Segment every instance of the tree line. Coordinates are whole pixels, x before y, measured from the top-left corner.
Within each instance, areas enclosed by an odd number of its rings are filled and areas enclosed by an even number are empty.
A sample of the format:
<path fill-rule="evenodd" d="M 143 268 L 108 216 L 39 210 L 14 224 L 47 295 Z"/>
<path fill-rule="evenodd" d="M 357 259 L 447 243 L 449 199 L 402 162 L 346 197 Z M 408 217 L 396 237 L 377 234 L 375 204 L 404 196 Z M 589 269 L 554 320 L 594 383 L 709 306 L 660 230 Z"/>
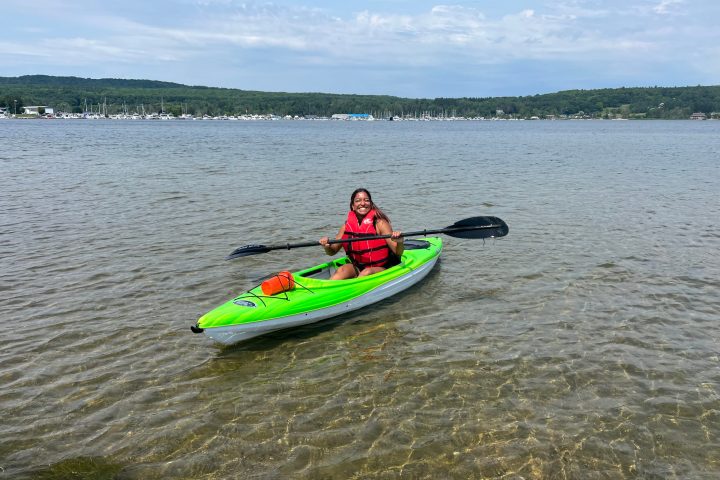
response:
<path fill-rule="evenodd" d="M 379 95 L 267 92 L 185 85 L 151 80 L 99 79 L 37 75 L 16 77 L 0 77 L 0 107 L 21 112 L 24 106 L 47 105 L 58 111 L 77 113 L 92 111 L 104 114 L 165 112 L 174 114 L 213 115 L 269 114 L 299 116 L 329 116 L 336 113 L 371 113 L 377 117 L 412 116 L 543 118 L 553 117 L 685 119 L 696 112 L 720 116 L 720 86 L 656 87 L 630 87 L 588 90 L 571 90 L 554 93 L 512 97 L 478 97 L 418 99 Z"/>

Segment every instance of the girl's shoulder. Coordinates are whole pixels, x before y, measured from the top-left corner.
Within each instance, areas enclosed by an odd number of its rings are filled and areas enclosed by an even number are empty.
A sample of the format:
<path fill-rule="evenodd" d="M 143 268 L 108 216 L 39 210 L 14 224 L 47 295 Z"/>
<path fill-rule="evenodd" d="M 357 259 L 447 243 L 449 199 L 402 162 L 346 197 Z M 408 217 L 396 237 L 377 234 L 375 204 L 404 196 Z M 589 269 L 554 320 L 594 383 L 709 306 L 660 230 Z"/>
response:
<path fill-rule="evenodd" d="M 392 232 L 392 228 L 390 222 L 388 221 L 389 220 L 376 218 L 375 221 L 375 228 L 378 233 L 384 234 Z"/>

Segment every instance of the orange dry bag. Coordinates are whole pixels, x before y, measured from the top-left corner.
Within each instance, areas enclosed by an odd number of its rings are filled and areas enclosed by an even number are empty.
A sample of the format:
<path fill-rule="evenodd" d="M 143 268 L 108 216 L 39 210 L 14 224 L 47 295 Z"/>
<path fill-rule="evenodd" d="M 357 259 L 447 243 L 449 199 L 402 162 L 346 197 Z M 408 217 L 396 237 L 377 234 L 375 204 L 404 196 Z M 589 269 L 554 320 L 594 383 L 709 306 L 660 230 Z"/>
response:
<path fill-rule="evenodd" d="M 260 285 L 263 293 L 268 296 L 287 291 L 293 289 L 295 285 L 295 281 L 290 271 L 284 271 L 277 274 L 271 278 L 265 281 Z"/>

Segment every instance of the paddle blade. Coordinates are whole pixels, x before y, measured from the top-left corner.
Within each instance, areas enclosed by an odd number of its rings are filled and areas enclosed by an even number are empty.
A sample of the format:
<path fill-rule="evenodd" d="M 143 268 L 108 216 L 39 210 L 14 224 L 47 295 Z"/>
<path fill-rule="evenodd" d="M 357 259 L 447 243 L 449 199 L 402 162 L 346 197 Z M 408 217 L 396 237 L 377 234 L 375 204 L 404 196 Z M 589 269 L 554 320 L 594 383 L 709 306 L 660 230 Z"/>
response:
<path fill-rule="evenodd" d="M 229 260 L 241 257 L 254 255 L 266 253 L 272 250 L 268 247 L 263 245 L 247 245 L 245 246 L 239 247 L 226 257 L 226 260 Z"/>
<path fill-rule="evenodd" d="M 447 227 L 445 233 L 450 236 L 460 238 L 473 239 L 496 238 L 505 236 L 509 233 L 509 228 L 505 222 L 498 217 L 488 216 L 479 216 L 464 219 L 459 221 L 452 225 Z"/>

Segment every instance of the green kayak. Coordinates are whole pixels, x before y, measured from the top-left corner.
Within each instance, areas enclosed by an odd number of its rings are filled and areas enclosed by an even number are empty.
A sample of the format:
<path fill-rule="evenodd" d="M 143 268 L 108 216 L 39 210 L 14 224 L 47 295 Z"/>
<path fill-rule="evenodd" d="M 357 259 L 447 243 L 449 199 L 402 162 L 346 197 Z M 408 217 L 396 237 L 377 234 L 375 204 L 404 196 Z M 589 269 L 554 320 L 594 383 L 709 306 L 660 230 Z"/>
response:
<path fill-rule="evenodd" d="M 399 264 L 378 273 L 364 277 L 345 280 L 328 280 L 333 272 L 340 266 L 350 261 L 345 257 L 292 273 L 294 284 L 292 289 L 267 296 L 259 285 L 251 289 L 202 316 L 191 330 L 196 333 L 204 333 L 213 340 L 226 345 L 232 344 L 274 331 L 312 323 L 358 309 L 385 299 L 406 289 L 423 279 L 432 269 L 439 258 L 442 250 L 442 240 L 438 237 L 430 237 L 423 240 L 405 240 L 405 250 Z"/>

